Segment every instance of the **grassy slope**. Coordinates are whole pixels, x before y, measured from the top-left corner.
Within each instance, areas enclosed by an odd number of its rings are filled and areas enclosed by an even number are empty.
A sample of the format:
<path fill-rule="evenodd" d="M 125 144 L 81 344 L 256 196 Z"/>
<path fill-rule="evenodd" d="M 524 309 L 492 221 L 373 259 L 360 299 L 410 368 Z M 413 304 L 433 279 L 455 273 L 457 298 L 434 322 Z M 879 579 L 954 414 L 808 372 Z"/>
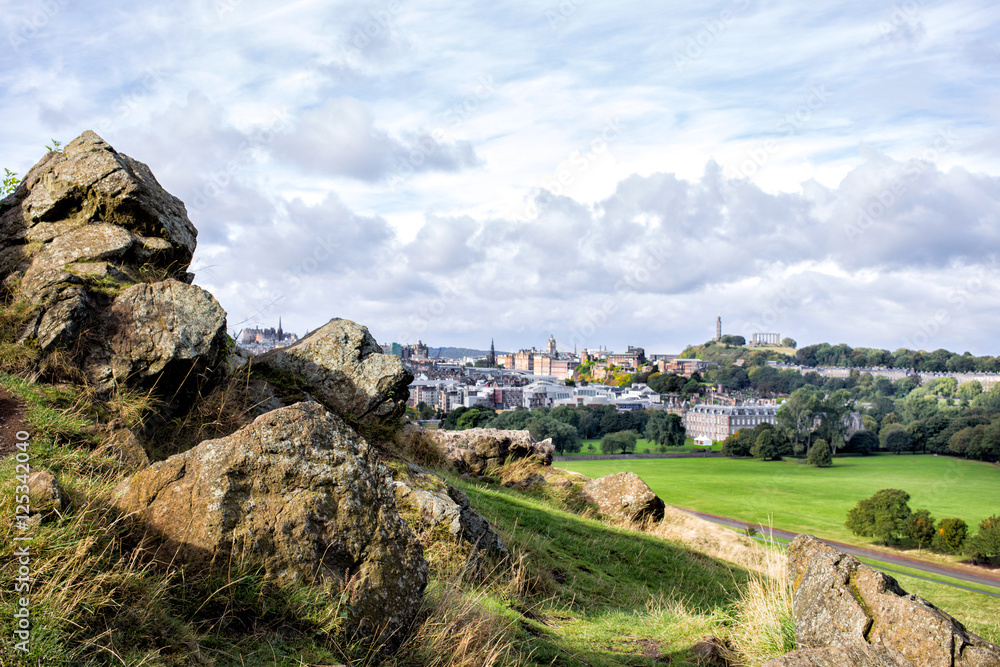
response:
<path fill-rule="evenodd" d="M 621 471 L 635 471 L 666 503 L 729 517 L 799 532 L 812 532 L 824 537 L 850 543 L 865 544 L 843 527 L 847 512 L 860 500 L 883 488 L 900 488 L 911 494 L 911 508 L 928 508 L 935 518 L 958 517 L 975 527 L 983 518 L 1000 511 L 1000 468 L 989 464 L 946 457 L 881 455 L 870 457 L 837 457 L 833 468 L 821 469 L 791 461 L 766 462 L 758 460 L 702 459 L 619 460 L 566 462 L 561 466 L 594 478 Z"/>
<path fill-rule="evenodd" d="M 543 503 L 501 488 L 458 483 L 479 510 L 495 525 L 517 552 L 524 555 L 539 589 L 529 615 L 539 620 L 519 619 L 521 652 L 528 664 L 557 665 L 630 665 L 689 664 L 688 649 L 706 633 L 726 634 L 725 627 L 751 574 L 746 570 L 652 536 L 621 529 L 555 509 Z"/>
<path fill-rule="evenodd" d="M 10 640 L 15 602 L 11 595 L 0 595 L 0 664 L 175 667 L 202 664 L 198 656 L 213 660 L 216 667 L 339 664 L 360 667 L 379 663 L 375 657 L 345 641 L 336 631 L 342 611 L 337 595 L 315 588 L 275 589 L 254 572 L 222 572 L 208 579 L 191 579 L 182 569 L 157 567 L 135 558 L 139 552 L 106 505 L 107 494 L 130 470 L 89 451 L 94 445 L 79 430 L 94 419 L 80 408 L 78 395 L 0 375 L 0 382 L 29 402 L 32 465 L 53 471 L 74 501 L 70 512 L 33 529 L 32 655 L 14 656 Z M 463 570 L 434 572 L 429 584 L 425 608 L 406 647 L 386 665 L 402 667 L 509 665 L 623 665 L 690 664 L 689 648 L 706 633 L 737 637 L 759 635 L 759 624 L 747 629 L 747 606 L 739 601 L 754 576 L 747 570 L 650 535 L 614 527 L 556 509 L 552 503 L 497 486 L 484 487 L 453 480 L 468 493 L 474 506 L 495 524 L 514 553 L 524 557 L 516 565 L 482 581 Z M 13 516 L 14 459 L 0 459 L 0 509 L 5 516 Z M 755 646 L 760 662 L 789 648 L 786 621 L 774 622 L 776 641 Z M 18 532 L 8 524 L 0 556 L 0 579 L 9 583 L 13 575 L 12 536 Z"/>

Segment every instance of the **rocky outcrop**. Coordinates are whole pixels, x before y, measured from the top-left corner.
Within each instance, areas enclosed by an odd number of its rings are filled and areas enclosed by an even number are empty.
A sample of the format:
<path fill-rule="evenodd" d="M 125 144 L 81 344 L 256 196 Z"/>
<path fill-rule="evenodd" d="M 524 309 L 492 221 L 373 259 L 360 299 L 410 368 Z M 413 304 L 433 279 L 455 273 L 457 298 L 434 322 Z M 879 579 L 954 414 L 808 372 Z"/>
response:
<path fill-rule="evenodd" d="M 93 339 L 84 363 L 84 369 L 92 382 L 99 386 L 106 386 L 116 383 L 152 387 L 158 383 L 174 394 L 185 391 L 186 385 L 211 372 L 221 361 L 226 348 L 226 314 L 214 297 L 203 289 L 174 280 L 169 280 L 150 284 L 140 283 L 126 289 L 119 294 L 97 320 Z"/>
<path fill-rule="evenodd" d="M 408 508 L 413 514 L 414 518 L 427 528 L 443 527 L 451 535 L 459 537 L 470 544 L 478 551 L 496 557 L 504 557 L 509 555 L 500 538 L 492 528 L 488 521 L 472 509 L 468 496 L 436 474 L 412 464 L 407 464 L 406 469 L 395 475 L 395 495 L 401 508 Z"/>
<path fill-rule="evenodd" d="M 619 517 L 634 521 L 660 521 L 664 515 L 665 504 L 637 474 L 629 472 L 622 472 L 591 480 L 583 486 L 582 493 L 586 499 L 598 505 L 600 512 L 605 515 Z"/>
<path fill-rule="evenodd" d="M 917 667 L 915 664 L 896 651 L 879 645 L 852 645 L 813 649 L 796 650 L 765 663 L 765 667 Z"/>
<path fill-rule="evenodd" d="M 790 580 L 794 592 L 795 638 L 799 651 L 767 664 L 773 667 L 780 665 L 825 665 L 829 664 L 914 665 L 933 667 L 1000 667 L 1000 648 L 967 631 L 961 623 L 922 598 L 906 593 L 893 578 L 866 566 L 852 556 L 842 553 L 809 535 L 800 535 L 789 545 Z M 839 655 L 853 655 L 863 650 L 866 662 L 831 662 Z"/>
<path fill-rule="evenodd" d="M 483 475 L 489 467 L 502 465 L 508 458 L 518 459 L 532 458 L 547 466 L 551 464 L 555 448 L 549 439 L 537 443 L 528 431 L 514 431 L 495 429 L 474 428 L 461 431 L 427 430 L 425 435 L 442 448 L 447 458 L 454 466 L 458 472 L 464 474 Z"/>
<path fill-rule="evenodd" d="M 261 566 L 270 580 L 305 583 L 331 578 L 341 582 L 354 610 L 350 629 L 375 638 L 378 643 L 391 648 L 398 645 L 418 610 L 428 576 L 420 544 L 398 513 L 386 467 L 377 463 L 373 450 L 341 420 L 317 403 L 301 403 L 269 412 L 228 437 L 206 441 L 192 449 L 155 464 L 125 480 L 114 492 L 116 507 L 134 516 L 161 538 L 161 556 L 203 567 L 227 562 Z"/>
<path fill-rule="evenodd" d="M 399 357 L 383 354 L 381 348 L 366 327 L 345 319 L 334 319 L 288 347 L 273 350 L 254 359 L 255 372 L 279 387 L 294 392 L 305 391 L 351 424 L 394 423 L 404 412 L 413 376 L 403 365 Z"/>
<path fill-rule="evenodd" d="M 5 289 L 30 305 L 30 313 L 21 328 L 20 341 L 35 342 L 44 353 L 60 348 L 70 349 L 92 384 L 103 390 L 117 384 L 134 384 L 144 389 L 157 387 L 162 397 L 173 398 L 186 392 L 188 387 L 175 388 L 209 372 L 221 359 L 225 341 L 225 312 L 210 294 L 189 284 L 193 277 L 187 270 L 196 245 L 196 232 L 181 201 L 163 190 L 147 166 L 119 153 L 90 130 L 59 151 L 51 151 L 29 171 L 15 192 L 0 202 L 0 278 Z"/>

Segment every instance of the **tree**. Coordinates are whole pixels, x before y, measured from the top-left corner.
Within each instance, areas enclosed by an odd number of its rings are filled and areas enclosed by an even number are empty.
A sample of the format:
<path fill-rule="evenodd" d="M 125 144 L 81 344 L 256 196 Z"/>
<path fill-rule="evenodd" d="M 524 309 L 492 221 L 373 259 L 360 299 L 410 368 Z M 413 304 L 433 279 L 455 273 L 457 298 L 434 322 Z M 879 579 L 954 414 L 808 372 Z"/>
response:
<path fill-rule="evenodd" d="M 994 562 L 1000 559 L 1000 516 L 993 515 L 980 522 L 978 533 L 968 540 L 966 547 L 966 553 L 976 562 Z"/>
<path fill-rule="evenodd" d="M 496 417 L 496 411 L 490 408 L 479 407 L 475 407 L 470 409 L 465 410 L 458 418 L 455 426 L 456 430 L 464 430 L 481 427 Z"/>
<path fill-rule="evenodd" d="M 781 346 L 786 347 L 793 349 L 797 348 L 797 342 L 789 337 L 786 337 L 781 340 Z"/>
<path fill-rule="evenodd" d="M 907 521 L 904 528 L 905 536 L 917 543 L 918 549 L 922 549 L 924 545 L 930 544 L 936 533 L 935 524 L 933 519 L 928 510 L 924 509 L 920 509 L 913 512 Z"/>
<path fill-rule="evenodd" d="M 555 419 L 550 414 L 531 420 L 528 424 L 528 429 L 537 442 L 550 437 L 557 452 L 576 452 L 580 450 L 580 440 L 577 428 Z"/>
<path fill-rule="evenodd" d="M 833 463 L 831 449 L 828 443 L 824 440 L 820 439 L 814 443 L 808 454 L 808 463 L 817 467 L 831 467 Z"/>
<path fill-rule="evenodd" d="M 460 406 L 446 415 L 440 426 L 441 430 L 456 430 L 458 420 L 470 409 L 463 406 Z"/>
<path fill-rule="evenodd" d="M 752 430 L 744 429 L 740 429 L 726 438 L 722 445 L 721 451 L 724 456 L 731 457 L 747 457 L 751 455 L 751 450 L 754 443 L 754 438 Z"/>
<path fill-rule="evenodd" d="M 896 489 L 882 489 L 869 498 L 859 501 L 857 505 L 849 511 L 845 526 L 856 535 L 864 537 L 873 537 L 885 544 L 897 540 L 905 530 L 906 522 L 912 513 L 908 505 L 909 494 L 904 491 Z"/>
<path fill-rule="evenodd" d="M 686 434 L 681 417 L 676 414 L 657 410 L 652 412 L 646 424 L 645 435 L 647 439 L 658 444 L 660 451 L 664 451 L 666 447 L 678 447 L 683 445 Z"/>
<path fill-rule="evenodd" d="M 880 442 L 882 449 L 899 453 L 912 449 L 911 445 L 912 439 L 910 434 L 905 427 L 899 424 L 892 424 L 883 428 L 880 434 Z"/>
<path fill-rule="evenodd" d="M 968 527 L 964 520 L 957 518 L 946 518 L 940 520 L 937 524 L 936 531 L 931 544 L 932 548 L 938 551 L 949 553 L 958 553 L 962 547 L 967 537 Z"/>
<path fill-rule="evenodd" d="M 720 342 L 727 345 L 741 346 L 741 347 L 746 345 L 746 340 L 744 336 L 738 335 L 727 335 L 729 334 L 721 336 L 719 343 Z"/>
<path fill-rule="evenodd" d="M 781 405 L 776 414 L 776 419 L 778 423 L 790 431 L 797 443 L 807 439 L 812 430 L 813 423 L 816 415 L 820 408 L 821 392 L 807 387 L 800 387 L 792 392 L 788 399 Z"/>
<path fill-rule="evenodd" d="M 875 434 L 867 430 L 861 430 L 853 433 L 847 444 L 848 450 L 854 452 L 864 455 L 868 455 L 878 450 L 879 446 L 879 439 Z"/>
<path fill-rule="evenodd" d="M 604 436 L 601 441 L 600 445 L 602 453 L 609 454 L 621 453 L 620 454 L 630 453 L 635 451 L 638 433 L 634 431 L 619 431 L 621 432 L 610 433 Z"/>
<path fill-rule="evenodd" d="M 772 427 L 768 429 L 760 429 L 755 438 L 751 453 L 754 458 L 761 458 L 765 460 L 780 460 L 782 456 L 792 453 L 792 447 L 790 443 L 781 432 Z M 753 429 L 756 431 L 762 426 L 771 426 L 770 424 L 764 423 Z"/>

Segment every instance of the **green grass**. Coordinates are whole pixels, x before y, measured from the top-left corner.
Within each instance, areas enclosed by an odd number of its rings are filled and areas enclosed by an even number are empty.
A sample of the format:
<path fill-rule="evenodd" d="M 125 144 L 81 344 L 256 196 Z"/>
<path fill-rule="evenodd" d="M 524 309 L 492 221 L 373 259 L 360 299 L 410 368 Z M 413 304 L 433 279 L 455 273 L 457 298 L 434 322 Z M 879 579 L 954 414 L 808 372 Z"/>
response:
<path fill-rule="evenodd" d="M 536 602 L 519 621 L 521 656 L 528 664 L 592 666 L 690 664 L 689 648 L 704 635 L 714 633 L 723 637 L 750 573 L 739 567 L 649 535 L 621 529 L 555 509 L 544 503 L 504 489 L 455 481 L 468 494 L 473 505 L 496 527 L 516 553 L 526 555 Z"/>
<path fill-rule="evenodd" d="M 684 446 L 678 447 L 669 447 L 665 448 L 664 452 L 660 452 L 656 443 L 645 439 L 638 439 L 635 453 L 646 453 L 645 450 L 649 448 L 649 453 L 666 453 L 704 452 L 707 448 L 696 446 L 691 438 L 686 438 Z M 581 451 L 573 453 L 566 452 L 559 456 L 583 456 L 602 455 L 600 448 L 600 439 L 581 440 Z M 717 452 L 721 450 L 721 444 L 712 445 L 711 451 Z M 587 449 L 588 445 L 593 445 L 593 451 Z"/>
<path fill-rule="evenodd" d="M 560 466 L 593 478 L 617 472 L 632 471 L 639 475 L 666 503 L 732 518 L 796 532 L 807 532 L 834 540 L 863 545 L 868 543 L 856 537 L 844 527 L 847 512 L 860 500 L 883 488 L 899 488 L 911 494 L 910 508 L 927 508 L 935 518 L 960 517 L 974 528 L 984 518 L 1000 511 L 1000 466 L 948 457 L 879 455 L 868 457 L 836 457 L 833 467 L 823 469 L 801 464 L 794 460 L 769 462 L 745 459 L 712 458 L 581 461 L 565 462 Z"/>

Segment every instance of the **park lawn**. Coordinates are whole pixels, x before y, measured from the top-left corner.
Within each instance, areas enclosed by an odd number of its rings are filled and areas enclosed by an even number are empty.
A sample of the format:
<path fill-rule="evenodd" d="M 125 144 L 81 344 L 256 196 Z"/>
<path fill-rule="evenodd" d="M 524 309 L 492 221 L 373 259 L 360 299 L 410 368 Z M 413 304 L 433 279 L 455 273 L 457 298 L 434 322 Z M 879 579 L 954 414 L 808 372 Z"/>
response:
<path fill-rule="evenodd" d="M 589 439 L 581 441 L 581 450 L 575 453 L 565 452 L 558 456 L 586 456 L 601 455 L 600 446 L 600 439 Z M 695 446 L 692 438 L 687 438 L 683 447 L 666 448 L 666 453 L 673 453 L 689 451 L 705 451 L 706 448 Z M 637 442 L 635 453 L 645 453 L 644 449 L 649 449 L 649 453 L 660 453 L 655 442 L 640 438 Z M 720 451 L 722 445 L 716 444 L 711 449 L 711 451 Z M 594 446 L 592 451 L 587 449 L 588 445 Z"/>
<path fill-rule="evenodd" d="M 835 457 L 833 467 L 823 469 L 801 464 L 797 460 L 767 461 L 751 459 L 708 458 L 582 461 L 564 462 L 560 466 L 592 478 L 623 471 L 635 472 L 668 504 L 796 532 L 809 532 L 821 537 L 861 545 L 869 544 L 867 540 L 855 536 L 844 527 L 847 513 L 857 502 L 884 488 L 897 488 L 909 492 L 911 509 L 928 509 L 934 518 L 959 517 L 966 521 L 973 532 L 981 520 L 993 514 L 1000 514 L 1000 467 L 991 464 L 946 457 L 885 454 L 867 457 Z"/>

